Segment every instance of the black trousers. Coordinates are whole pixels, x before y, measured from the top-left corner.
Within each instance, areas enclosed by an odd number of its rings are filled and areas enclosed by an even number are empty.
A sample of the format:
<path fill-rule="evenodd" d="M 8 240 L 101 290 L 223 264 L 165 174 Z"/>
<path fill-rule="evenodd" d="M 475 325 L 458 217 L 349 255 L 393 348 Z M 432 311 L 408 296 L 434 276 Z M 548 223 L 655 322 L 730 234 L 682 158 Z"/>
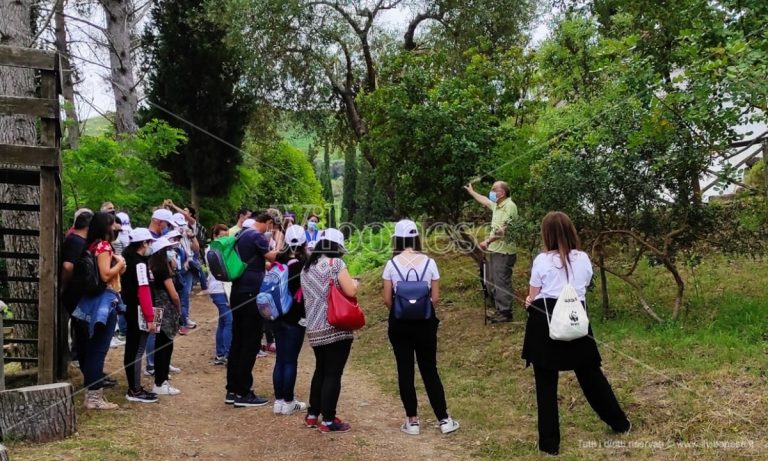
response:
<path fill-rule="evenodd" d="M 163 331 L 155 334 L 155 348 L 154 353 L 155 371 L 154 378 L 156 386 L 160 386 L 169 378 L 169 370 L 173 349 L 173 338 L 169 338 Z"/>
<path fill-rule="evenodd" d="M 138 324 L 138 315 L 137 306 L 127 306 L 125 315 L 127 328 L 126 333 L 126 341 L 124 353 L 124 366 L 129 390 L 136 391 L 141 388 L 141 368 L 142 358 L 144 354 L 148 337 L 148 333 L 140 330 Z"/>
<path fill-rule="evenodd" d="M 557 399 L 557 390 L 559 371 L 541 367 L 534 364 L 534 368 L 538 414 L 539 450 L 551 453 L 559 451 L 560 439 L 559 419 Z M 609 383 L 598 365 L 574 369 L 578 381 L 587 400 L 597 415 L 615 431 L 620 432 L 628 430 L 629 422 L 618 402 Z"/>
<path fill-rule="evenodd" d="M 443 386 L 438 372 L 436 360 L 437 352 L 437 337 L 438 319 L 410 322 L 390 319 L 388 335 L 395 356 L 397 367 L 399 391 L 407 416 L 416 418 L 418 405 L 415 384 L 414 356 L 417 361 L 420 373 L 431 405 L 438 420 L 442 420 L 448 417 L 446 400 Z"/>
<path fill-rule="evenodd" d="M 350 339 L 322 346 L 313 347 L 316 360 L 316 365 L 311 384 L 308 414 L 315 415 L 322 415 L 322 421 L 332 422 L 336 416 L 336 408 L 340 394 L 342 374 L 351 350 L 352 340 Z"/>
<path fill-rule="evenodd" d="M 232 291 L 230 303 L 232 307 L 232 337 L 227 366 L 227 391 L 243 396 L 252 390 L 253 382 L 252 371 L 256 360 L 256 356 L 260 348 L 263 326 L 263 320 L 258 311 L 256 300 L 257 292 L 242 292 Z"/>

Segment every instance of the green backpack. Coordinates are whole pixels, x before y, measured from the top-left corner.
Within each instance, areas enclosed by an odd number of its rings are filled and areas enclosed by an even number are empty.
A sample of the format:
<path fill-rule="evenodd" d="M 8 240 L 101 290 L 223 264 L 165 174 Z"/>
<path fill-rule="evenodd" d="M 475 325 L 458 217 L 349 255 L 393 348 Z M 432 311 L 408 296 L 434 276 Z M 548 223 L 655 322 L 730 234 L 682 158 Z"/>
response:
<path fill-rule="evenodd" d="M 209 250 L 206 255 L 209 270 L 216 279 L 223 282 L 231 282 L 239 278 L 244 272 L 247 266 L 240 257 L 237 251 L 236 244 L 240 236 L 229 236 L 221 237 L 211 242 Z"/>

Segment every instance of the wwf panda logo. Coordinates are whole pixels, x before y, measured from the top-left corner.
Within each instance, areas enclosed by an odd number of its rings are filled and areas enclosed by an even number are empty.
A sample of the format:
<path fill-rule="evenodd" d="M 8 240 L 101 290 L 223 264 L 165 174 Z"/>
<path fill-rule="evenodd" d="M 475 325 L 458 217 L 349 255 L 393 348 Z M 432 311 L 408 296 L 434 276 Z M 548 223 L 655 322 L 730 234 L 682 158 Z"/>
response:
<path fill-rule="evenodd" d="M 579 320 L 579 318 L 576 312 L 577 311 L 572 311 L 569 316 L 569 319 L 573 322 L 578 322 Z"/>

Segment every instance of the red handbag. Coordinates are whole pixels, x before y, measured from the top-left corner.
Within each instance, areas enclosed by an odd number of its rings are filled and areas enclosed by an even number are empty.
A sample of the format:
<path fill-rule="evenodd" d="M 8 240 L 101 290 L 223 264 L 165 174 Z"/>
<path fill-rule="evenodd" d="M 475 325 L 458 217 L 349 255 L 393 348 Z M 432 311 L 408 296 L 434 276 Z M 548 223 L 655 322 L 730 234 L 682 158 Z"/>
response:
<path fill-rule="evenodd" d="M 347 296 L 337 288 L 331 276 L 328 298 L 327 320 L 330 325 L 341 330 L 351 331 L 361 329 L 365 324 L 365 316 L 356 298 Z M 333 262 L 332 258 L 329 263 L 332 267 Z"/>

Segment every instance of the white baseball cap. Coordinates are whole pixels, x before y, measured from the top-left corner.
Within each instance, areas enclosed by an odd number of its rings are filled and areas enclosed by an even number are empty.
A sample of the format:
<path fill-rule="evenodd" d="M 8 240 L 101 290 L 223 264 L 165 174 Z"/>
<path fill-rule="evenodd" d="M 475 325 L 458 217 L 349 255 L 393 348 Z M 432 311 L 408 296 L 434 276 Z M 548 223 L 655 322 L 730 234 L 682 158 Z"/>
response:
<path fill-rule="evenodd" d="M 120 219 L 123 227 L 132 225 L 129 216 L 124 212 L 120 212 L 115 215 Z"/>
<path fill-rule="evenodd" d="M 132 243 L 136 242 L 151 241 L 156 240 L 152 236 L 150 232 L 147 228 L 137 228 L 130 231 L 129 240 Z"/>
<path fill-rule="evenodd" d="M 185 217 L 182 213 L 176 213 L 172 215 L 172 219 L 171 224 L 176 225 L 174 226 L 181 227 L 186 226 L 188 225 L 187 221 Z"/>
<path fill-rule="evenodd" d="M 164 249 L 175 246 L 174 244 L 164 237 L 161 237 L 153 242 L 151 246 L 153 253 L 157 253 Z"/>
<path fill-rule="evenodd" d="M 298 246 L 303 245 L 306 241 L 306 236 L 305 231 L 303 227 L 298 225 L 292 225 L 286 230 L 285 237 L 285 243 L 290 246 Z"/>
<path fill-rule="evenodd" d="M 181 233 L 180 233 L 176 230 L 172 230 L 163 235 L 163 238 L 165 238 L 169 240 L 172 238 L 181 237 Z"/>
<path fill-rule="evenodd" d="M 152 219 L 166 222 L 172 225 L 173 221 L 173 215 L 170 211 L 166 209 L 161 208 L 154 211 L 152 215 Z"/>
<path fill-rule="evenodd" d="M 342 252 L 347 251 L 344 247 L 344 237 L 342 232 L 334 228 L 330 228 L 320 231 L 317 241 L 326 240 L 338 244 Z"/>
<path fill-rule="evenodd" d="M 397 222 L 395 226 L 394 233 L 393 237 L 415 237 L 419 235 L 418 229 L 416 223 L 408 219 L 404 219 Z"/>
<path fill-rule="evenodd" d="M 250 218 L 243 221 L 241 229 L 247 229 L 252 228 L 256 221 L 253 219 Z"/>

